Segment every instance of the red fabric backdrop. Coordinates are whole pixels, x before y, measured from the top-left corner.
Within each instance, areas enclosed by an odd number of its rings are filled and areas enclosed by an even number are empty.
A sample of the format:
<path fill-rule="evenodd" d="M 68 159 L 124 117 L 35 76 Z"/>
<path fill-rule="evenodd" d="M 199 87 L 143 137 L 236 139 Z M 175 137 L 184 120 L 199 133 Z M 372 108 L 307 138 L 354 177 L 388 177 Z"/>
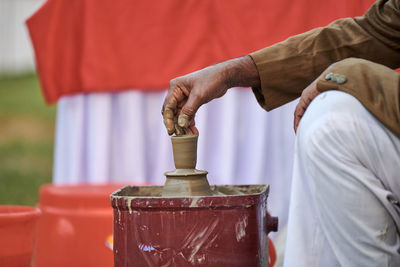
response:
<path fill-rule="evenodd" d="M 35 52 L 39 76 L 46 102 L 50 104 L 55 103 L 61 95 L 84 92 L 115 91 L 138 87 L 143 90 L 161 90 L 167 88 L 170 79 L 220 61 L 246 54 L 285 39 L 291 35 L 303 32 L 312 28 L 325 25 L 338 18 L 363 14 L 374 1 L 369 0 L 242 0 L 53 0 L 48 0 L 27 22 Z"/>

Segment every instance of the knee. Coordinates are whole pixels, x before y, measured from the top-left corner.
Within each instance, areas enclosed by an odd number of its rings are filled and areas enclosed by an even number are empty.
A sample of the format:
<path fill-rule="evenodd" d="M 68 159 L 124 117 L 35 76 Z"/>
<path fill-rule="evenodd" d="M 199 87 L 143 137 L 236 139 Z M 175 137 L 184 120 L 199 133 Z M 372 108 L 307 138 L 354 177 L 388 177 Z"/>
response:
<path fill-rule="evenodd" d="M 328 132 L 331 132 L 330 117 L 325 115 L 318 116 L 311 116 L 309 111 L 309 113 L 303 116 L 301 123 L 298 129 L 296 138 L 297 144 L 297 152 L 299 157 L 303 163 L 309 166 L 314 165 L 318 159 L 323 158 L 323 154 L 327 152 L 326 149 L 326 140 Z"/>
<path fill-rule="evenodd" d="M 297 133 L 297 146 L 301 156 L 305 156 L 314 153 L 318 152 L 322 141 L 323 143 L 324 136 L 331 126 L 332 114 L 326 110 L 323 106 L 324 101 L 327 96 L 328 92 L 321 94 L 311 102 L 300 122 Z"/>
<path fill-rule="evenodd" d="M 297 134 L 297 147 L 299 155 L 307 160 L 307 164 L 313 164 L 316 160 L 320 160 L 334 155 L 339 156 L 346 152 L 346 145 L 356 140 L 359 133 L 363 118 L 366 112 L 362 105 L 352 96 L 346 93 L 338 91 L 329 91 L 321 94 L 313 100 L 304 115 L 300 123 Z"/>

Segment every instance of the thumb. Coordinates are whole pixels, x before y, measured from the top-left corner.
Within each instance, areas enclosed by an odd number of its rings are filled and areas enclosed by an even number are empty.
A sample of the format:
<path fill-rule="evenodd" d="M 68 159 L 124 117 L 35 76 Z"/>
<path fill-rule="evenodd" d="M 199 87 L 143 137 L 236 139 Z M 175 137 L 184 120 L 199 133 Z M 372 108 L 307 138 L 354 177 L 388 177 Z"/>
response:
<path fill-rule="evenodd" d="M 184 106 L 182 108 L 180 114 L 178 118 L 178 125 L 181 127 L 188 128 L 190 125 L 190 123 L 193 118 L 199 107 L 203 104 L 201 98 L 195 93 L 191 92 L 189 95 L 188 99 Z"/>

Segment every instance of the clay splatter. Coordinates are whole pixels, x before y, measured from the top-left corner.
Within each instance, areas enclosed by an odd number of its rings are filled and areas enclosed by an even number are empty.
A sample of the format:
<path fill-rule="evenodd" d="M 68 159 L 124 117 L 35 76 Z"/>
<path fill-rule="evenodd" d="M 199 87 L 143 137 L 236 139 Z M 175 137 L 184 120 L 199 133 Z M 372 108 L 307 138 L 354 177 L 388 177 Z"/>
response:
<path fill-rule="evenodd" d="M 121 212 L 119 208 L 117 209 L 118 215 L 118 223 L 121 223 Z"/>
<path fill-rule="evenodd" d="M 193 198 L 189 207 L 198 207 L 198 202 L 200 198 L 194 197 Z"/>
<path fill-rule="evenodd" d="M 246 232 L 245 230 L 247 226 L 248 222 L 248 218 L 249 217 L 245 216 L 239 220 L 235 225 L 236 239 L 238 242 L 244 238 L 246 234 Z"/>
<path fill-rule="evenodd" d="M 127 207 L 128 205 L 129 214 L 132 214 L 132 210 L 131 206 L 132 198 L 129 198 L 127 201 L 127 205 L 128 203 Z"/>

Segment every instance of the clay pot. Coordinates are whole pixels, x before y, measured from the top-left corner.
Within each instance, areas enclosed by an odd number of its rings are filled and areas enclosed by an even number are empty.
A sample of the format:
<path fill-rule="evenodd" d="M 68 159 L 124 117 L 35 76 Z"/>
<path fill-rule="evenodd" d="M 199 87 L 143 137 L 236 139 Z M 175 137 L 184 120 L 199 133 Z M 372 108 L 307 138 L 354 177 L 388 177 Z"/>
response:
<path fill-rule="evenodd" d="M 175 163 L 176 170 L 165 173 L 166 177 L 166 181 L 163 189 L 162 196 L 209 196 L 213 194 L 208 182 L 207 177 L 208 171 L 195 170 L 197 159 L 197 147 L 198 135 L 185 135 L 183 136 L 175 136 L 171 138 L 173 149 L 174 165 Z"/>
<path fill-rule="evenodd" d="M 162 196 L 209 196 L 213 194 L 209 184 L 206 176 L 208 172 L 195 170 L 191 173 L 185 172 L 181 174 L 179 169 L 175 170 L 177 171 L 166 173 L 167 178 L 163 188 Z"/>
<path fill-rule="evenodd" d="M 197 147 L 198 135 L 184 135 L 182 136 L 175 136 L 171 137 L 172 144 L 173 150 L 174 163 L 176 169 L 195 169 L 197 161 Z"/>

